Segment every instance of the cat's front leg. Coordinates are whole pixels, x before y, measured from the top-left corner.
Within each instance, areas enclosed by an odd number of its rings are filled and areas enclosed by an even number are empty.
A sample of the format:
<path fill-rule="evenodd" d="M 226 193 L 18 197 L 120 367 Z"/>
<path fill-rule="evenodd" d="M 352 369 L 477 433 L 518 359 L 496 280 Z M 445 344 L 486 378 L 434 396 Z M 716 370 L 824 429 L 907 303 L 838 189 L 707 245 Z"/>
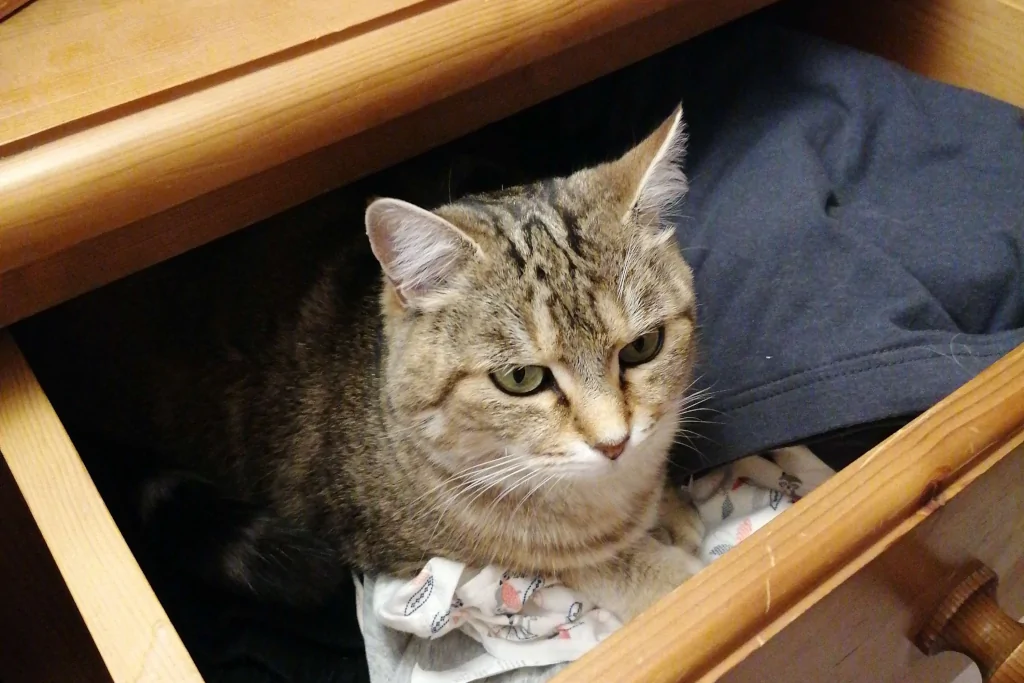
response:
<path fill-rule="evenodd" d="M 696 508 L 690 500 L 685 499 L 677 487 L 670 482 L 665 485 L 660 502 L 658 524 L 655 535 L 665 543 L 677 546 L 694 555 L 698 554 L 706 531 L 705 526 Z"/>
<path fill-rule="evenodd" d="M 667 545 L 648 535 L 643 537 L 638 543 L 612 561 L 588 568 L 579 570 L 564 578 L 566 585 L 578 591 L 598 606 L 608 610 L 625 622 L 639 614 L 702 569 L 703 565 L 694 554 L 674 545 Z"/>

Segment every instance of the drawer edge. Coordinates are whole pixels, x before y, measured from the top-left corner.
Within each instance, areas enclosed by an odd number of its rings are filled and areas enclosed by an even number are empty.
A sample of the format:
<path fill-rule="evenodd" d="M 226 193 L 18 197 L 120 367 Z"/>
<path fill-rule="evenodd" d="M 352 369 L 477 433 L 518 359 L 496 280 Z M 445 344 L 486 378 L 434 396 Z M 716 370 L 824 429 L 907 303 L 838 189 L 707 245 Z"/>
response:
<path fill-rule="evenodd" d="M 0 450 L 68 589 L 114 681 L 174 681 L 182 683 L 203 683 L 200 675 L 115 524 L 60 421 L 10 334 L 0 331 Z"/>
<path fill-rule="evenodd" d="M 336 131 L 300 148 L 285 140 L 289 156 L 246 168 L 230 179 L 213 171 L 236 163 L 239 149 L 233 142 L 226 151 L 232 163 L 216 162 L 205 152 L 192 150 L 184 167 L 164 168 L 173 161 L 167 153 L 159 157 L 160 167 L 141 175 L 139 160 L 130 162 L 133 178 L 147 174 L 149 189 L 134 181 L 116 186 L 117 200 L 96 201 L 80 191 L 89 182 L 85 167 L 61 151 L 70 146 L 88 150 L 118 137 L 106 128 L 129 127 L 146 138 L 161 125 L 142 125 L 138 120 L 161 112 L 154 108 L 128 113 L 103 128 L 89 128 L 44 146 L 0 159 L 0 179 L 23 177 L 21 210 L 28 222 L 14 220 L 14 190 L 6 188 L 8 225 L 0 225 L 0 234 L 13 246 L 21 239 L 26 242 L 0 260 L 0 328 L 81 294 L 202 245 L 369 174 L 412 157 L 507 116 L 649 56 L 710 29 L 771 4 L 774 0 L 671 0 L 663 9 L 626 23 L 612 25 L 604 32 L 582 34 L 545 56 L 534 54 L 517 67 L 481 76 L 476 83 L 442 98 L 433 96 L 403 108 L 389 108 L 386 118 L 358 130 Z M 103 207 L 84 223 L 84 208 L 63 210 L 61 216 L 34 215 L 61 206 L 61 200 L 42 197 L 56 188 L 30 180 L 44 166 L 77 187 L 60 191 L 62 197 L 77 197 L 92 209 Z M 189 173 L 199 159 L 208 177 L 194 183 L 193 191 L 172 199 L 165 191 L 166 178 Z M 195 98 L 216 100 L 229 109 L 237 96 L 224 94 L 231 81 L 191 95 Z M 240 121 L 254 116 L 248 111 L 244 117 L 218 117 L 232 141 L 245 136 Z M 183 141 L 191 136 L 189 127 L 179 131 L 167 149 L 192 149 Z M 131 208 L 135 213 L 112 220 L 116 207 Z M 177 101 L 165 104 L 165 118 L 184 105 Z M 97 163 L 88 173 L 110 173 L 107 165 Z M 47 164 L 25 161 L 46 151 Z M 273 76 L 275 83 L 295 82 L 294 76 Z M 268 74 L 287 65 L 267 66 Z M 148 159 L 154 150 L 142 149 Z M 262 88 L 253 88 L 265 100 Z"/>

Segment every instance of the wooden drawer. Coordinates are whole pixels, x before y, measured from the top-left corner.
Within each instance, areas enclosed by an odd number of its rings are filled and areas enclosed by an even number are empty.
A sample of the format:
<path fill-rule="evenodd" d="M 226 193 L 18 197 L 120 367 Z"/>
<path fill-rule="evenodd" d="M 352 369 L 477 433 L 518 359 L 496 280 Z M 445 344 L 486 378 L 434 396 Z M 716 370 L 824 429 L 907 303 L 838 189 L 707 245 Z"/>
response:
<path fill-rule="evenodd" d="M 388 10 L 347 19 L 322 44 L 298 30 L 291 43 L 270 45 L 244 63 L 217 63 L 200 73 L 162 73 L 167 83 L 133 82 L 138 92 L 93 93 L 73 115 L 56 111 L 49 127 L 11 132 L 19 119 L 5 109 L 0 117 L 0 192 L 6 198 L 0 240 L 0 326 L 179 253 L 388 164 L 393 163 L 763 5 L 769 0 L 662 1 L 641 12 L 621 2 L 587 2 L 567 13 L 554 0 L 519 3 L 507 14 L 481 10 L 469 41 L 499 40 L 499 46 L 434 74 L 446 84 L 460 74 L 466 82 L 432 94 L 414 86 L 406 64 L 393 63 L 395 85 L 364 101 L 331 104 L 344 126 L 329 128 L 312 114 L 287 154 L 252 110 L 230 119 L 231 99 L 290 73 L 345 79 L 344 56 L 357 39 L 387 41 L 442 20 L 435 14 L 494 7 L 486 2 L 421 3 L 410 0 Z M 865 456 L 558 676 L 559 682 L 782 681 L 951 681 L 967 660 L 948 655 L 927 659 L 911 641 L 968 560 L 981 560 L 1000 576 L 1003 608 L 1018 618 L 1024 610 L 1024 346 Z M 200 676 L 113 522 L 57 416 L 10 336 L 0 331 L 0 573 L 13 598 L 0 600 L 0 677 L 4 681 L 200 681 Z M 1024 105 L 1020 66 L 1024 61 L 1024 11 L 1008 0 L 911 0 L 893 2 L 794 4 L 801 21 L 829 35 L 898 60 L 928 74 Z M 505 38 L 507 27 L 539 13 L 566 39 L 557 51 Z M 8 21 L 46 27 L 62 40 L 74 42 L 50 0 L 38 0 Z M 278 156 L 241 155 L 240 165 L 220 165 L 239 144 L 267 134 Z M 888 33 L 834 17 L 873 16 L 885 16 Z M 281 96 L 308 114 L 316 101 L 290 90 Z M 154 122 L 167 128 L 148 143 L 136 133 Z M 914 34 L 913 49 L 884 35 Z M 415 57 L 442 60 L 425 42 Z M 210 138 L 234 141 L 220 146 L 196 136 L 201 128 Z M 125 174 L 138 166 L 146 172 L 127 183 Z M 70 18 L 88 23 L 89 10 Z M 0 23 L 0 52 L 8 26 Z"/>
<path fill-rule="evenodd" d="M 1022 346 L 842 472 L 567 670 L 557 681 L 710 681 L 952 681 L 966 662 L 947 657 L 930 663 L 911 641 L 968 560 L 980 560 L 1002 577 L 1002 603 L 1013 616 L 1024 616 L 1024 350 Z M 0 544 L 20 550 L 0 554 L 0 575 L 8 586 L 24 588 L 18 600 L 0 602 L 0 632 L 7 647 L 0 649 L 0 668 L 6 682 L 60 680 L 72 666 L 81 681 L 197 681 L 201 679 L 99 497 L 58 418 L 9 335 L 0 336 L 0 448 L 7 465 L 0 473 Z M 41 648 L 61 642 L 58 658 Z"/>

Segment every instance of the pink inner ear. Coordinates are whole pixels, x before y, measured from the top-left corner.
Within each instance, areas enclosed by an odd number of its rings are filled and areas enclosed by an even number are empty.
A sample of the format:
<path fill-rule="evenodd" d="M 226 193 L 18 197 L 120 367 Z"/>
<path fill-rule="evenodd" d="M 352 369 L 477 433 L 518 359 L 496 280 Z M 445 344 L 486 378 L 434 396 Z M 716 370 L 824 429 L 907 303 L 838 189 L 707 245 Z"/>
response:
<path fill-rule="evenodd" d="M 430 291 L 444 284 L 457 268 L 471 243 L 457 228 L 442 217 L 408 203 L 397 200 L 386 199 L 374 202 L 367 210 L 366 219 L 368 236 L 374 253 L 386 275 L 405 299 Z"/>

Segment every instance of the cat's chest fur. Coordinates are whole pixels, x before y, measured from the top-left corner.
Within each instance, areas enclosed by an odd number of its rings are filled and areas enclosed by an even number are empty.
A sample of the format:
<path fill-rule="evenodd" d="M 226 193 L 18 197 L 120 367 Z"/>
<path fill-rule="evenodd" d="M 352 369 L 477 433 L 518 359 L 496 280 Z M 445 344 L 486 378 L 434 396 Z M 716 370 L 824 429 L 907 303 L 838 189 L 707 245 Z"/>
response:
<path fill-rule="evenodd" d="M 608 496 L 608 481 L 577 482 L 547 488 L 530 496 L 530 486 L 510 495 L 507 487 L 484 491 L 460 489 L 457 483 L 443 485 L 446 475 L 432 475 L 422 469 L 415 480 L 401 474 L 385 484 L 378 479 L 379 492 L 373 499 L 383 518 L 396 522 L 390 531 L 408 542 L 412 555 L 390 557 L 386 563 L 399 573 L 415 573 L 430 556 L 454 557 L 472 566 L 498 565 L 517 571 L 556 572 L 590 566 L 609 560 L 648 531 L 656 522 L 660 489 L 655 483 L 662 475 L 653 467 L 647 481 L 636 480 L 632 486 L 617 485 L 615 495 Z M 388 491 L 397 494 L 390 501 Z"/>

